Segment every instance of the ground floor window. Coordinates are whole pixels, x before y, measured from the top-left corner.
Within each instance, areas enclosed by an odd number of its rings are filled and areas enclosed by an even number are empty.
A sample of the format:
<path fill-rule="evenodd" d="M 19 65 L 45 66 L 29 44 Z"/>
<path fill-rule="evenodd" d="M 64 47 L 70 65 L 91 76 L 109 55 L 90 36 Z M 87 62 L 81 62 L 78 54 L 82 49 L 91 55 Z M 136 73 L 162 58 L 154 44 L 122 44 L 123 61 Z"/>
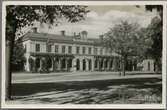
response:
<path fill-rule="evenodd" d="M 80 60 L 78 58 L 76 61 L 76 69 L 79 70 L 80 68 Z"/>
<path fill-rule="evenodd" d="M 86 70 L 86 62 L 84 58 L 83 61 L 83 70 Z"/>
<path fill-rule="evenodd" d="M 71 68 L 72 66 L 72 59 L 69 59 L 68 62 L 68 68 Z"/>
<path fill-rule="evenodd" d="M 66 66 L 66 60 L 64 58 L 62 61 L 62 66 L 60 67 L 65 68 Z"/>
<path fill-rule="evenodd" d="M 92 68 L 92 62 L 93 61 L 89 60 L 89 70 L 93 69 Z"/>
<path fill-rule="evenodd" d="M 36 60 L 36 68 L 39 68 L 40 66 L 40 59 L 38 57 Z"/>
<path fill-rule="evenodd" d="M 96 58 L 94 65 L 95 63 L 94 67 L 97 68 L 98 62 Z"/>

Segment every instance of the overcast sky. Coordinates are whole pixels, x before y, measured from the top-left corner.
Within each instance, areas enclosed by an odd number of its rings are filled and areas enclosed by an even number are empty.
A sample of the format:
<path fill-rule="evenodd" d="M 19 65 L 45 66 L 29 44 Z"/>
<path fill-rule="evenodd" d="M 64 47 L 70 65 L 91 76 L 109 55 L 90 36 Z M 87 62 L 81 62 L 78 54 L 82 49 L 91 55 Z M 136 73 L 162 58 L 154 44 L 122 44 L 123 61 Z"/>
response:
<path fill-rule="evenodd" d="M 82 31 L 84 30 L 88 32 L 88 37 L 96 38 L 100 36 L 99 35 L 106 33 L 113 25 L 119 23 L 119 21 L 127 19 L 125 20 L 127 20 L 131 22 L 135 22 L 139 23 L 142 27 L 146 27 L 150 22 L 153 17 L 157 16 L 157 15 L 156 11 L 150 12 L 145 10 L 144 6 L 140 6 L 140 8 L 130 5 L 132 6 L 88 6 L 88 9 L 91 11 L 86 15 L 86 19 L 83 21 L 82 21 L 75 23 L 70 23 L 64 22 L 60 25 L 56 27 L 51 27 L 53 28 L 49 29 L 48 26 L 41 26 L 39 29 L 40 32 L 56 34 L 60 34 L 61 29 L 62 30 L 65 30 L 67 35 L 71 35 L 75 32 L 77 33 Z"/>

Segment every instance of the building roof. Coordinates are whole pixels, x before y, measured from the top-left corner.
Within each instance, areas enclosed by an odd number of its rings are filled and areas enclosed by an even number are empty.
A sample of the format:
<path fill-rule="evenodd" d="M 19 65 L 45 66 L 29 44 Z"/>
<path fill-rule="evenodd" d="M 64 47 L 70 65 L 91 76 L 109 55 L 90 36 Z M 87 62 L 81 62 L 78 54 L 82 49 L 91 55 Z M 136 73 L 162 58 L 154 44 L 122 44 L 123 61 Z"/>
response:
<path fill-rule="evenodd" d="M 37 33 L 31 32 L 29 32 L 25 34 L 22 39 L 24 41 L 29 40 L 42 41 L 46 42 L 48 40 L 52 42 L 67 43 L 74 43 L 78 44 L 76 43 L 83 44 L 90 44 L 99 45 L 100 43 L 100 39 L 95 38 L 91 38 L 83 39 L 79 37 L 64 35 L 66 36 L 53 34 L 44 33 L 40 33 L 36 32 Z"/>

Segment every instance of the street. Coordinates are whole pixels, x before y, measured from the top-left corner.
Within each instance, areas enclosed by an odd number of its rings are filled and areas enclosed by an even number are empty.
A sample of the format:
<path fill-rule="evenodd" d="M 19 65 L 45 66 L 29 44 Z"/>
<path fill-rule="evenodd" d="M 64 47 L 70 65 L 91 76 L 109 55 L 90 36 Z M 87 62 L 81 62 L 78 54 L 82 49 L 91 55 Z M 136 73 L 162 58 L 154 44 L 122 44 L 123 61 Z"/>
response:
<path fill-rule="evenodd" d="M 104 73 L 94 73 L 96 72 L 91 73 L 85 72 L 86 73 L 66 73 L 34 74 L 13 74 L 13 88 L 12 92 L 14 100 L 8 103 L 24 103 L 22 104 L 31 103 L 39 103 L 46 104 L 50 103 L 59 104 L 70 104 L 68 103 L 75 104 L 116 104 L 114 103 L 123 104 L 130 104 L 151 103 L 161 103 L 162 97 L 162 86 L 161 75 L 153 74 L 148 74 L 144 75 L 144 74 L 131 75 L 130 73 L 125 76 L 121 76 L 117 73 L 112 73 L 108 72 Z"/>

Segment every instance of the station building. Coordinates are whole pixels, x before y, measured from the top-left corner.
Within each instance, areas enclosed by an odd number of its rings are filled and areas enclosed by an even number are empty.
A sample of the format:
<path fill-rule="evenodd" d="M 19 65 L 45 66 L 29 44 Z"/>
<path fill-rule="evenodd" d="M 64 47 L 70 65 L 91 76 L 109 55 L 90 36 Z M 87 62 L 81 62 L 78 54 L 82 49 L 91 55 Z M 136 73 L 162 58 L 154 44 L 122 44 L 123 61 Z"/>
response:
<path fill-rule="evenodd" d="M 69 72 L 82 71 L 118 71 L 121 69 L 120 56 L 108 48 L 102 46 L 102 35 L 98 38 L 88 38 L 87 35 L 88 34 L 86 31 L 82 31 L 81 33 L 70 36 L 66 35 L 65 31 L 61 31 L 59 35 L 43 33 L 38 32 L 36 27 L 34 27 L 31 32 L 26 33 L 23 37 L 23 45 L 25 48 L 25 54 L 26 62 L 24 66 L 26 71 L 28 72 L 32 72 L 33 71 L 38 72 L 42 71 L 44 65 L 43 63 L 47 58 L 47 64 L 50 72 L 69 71 Z M 127 66 L 127 70 L 129 71 L 133 71 L 137 70 L 137 62 L 134 60 L 130 60 Z"/>

